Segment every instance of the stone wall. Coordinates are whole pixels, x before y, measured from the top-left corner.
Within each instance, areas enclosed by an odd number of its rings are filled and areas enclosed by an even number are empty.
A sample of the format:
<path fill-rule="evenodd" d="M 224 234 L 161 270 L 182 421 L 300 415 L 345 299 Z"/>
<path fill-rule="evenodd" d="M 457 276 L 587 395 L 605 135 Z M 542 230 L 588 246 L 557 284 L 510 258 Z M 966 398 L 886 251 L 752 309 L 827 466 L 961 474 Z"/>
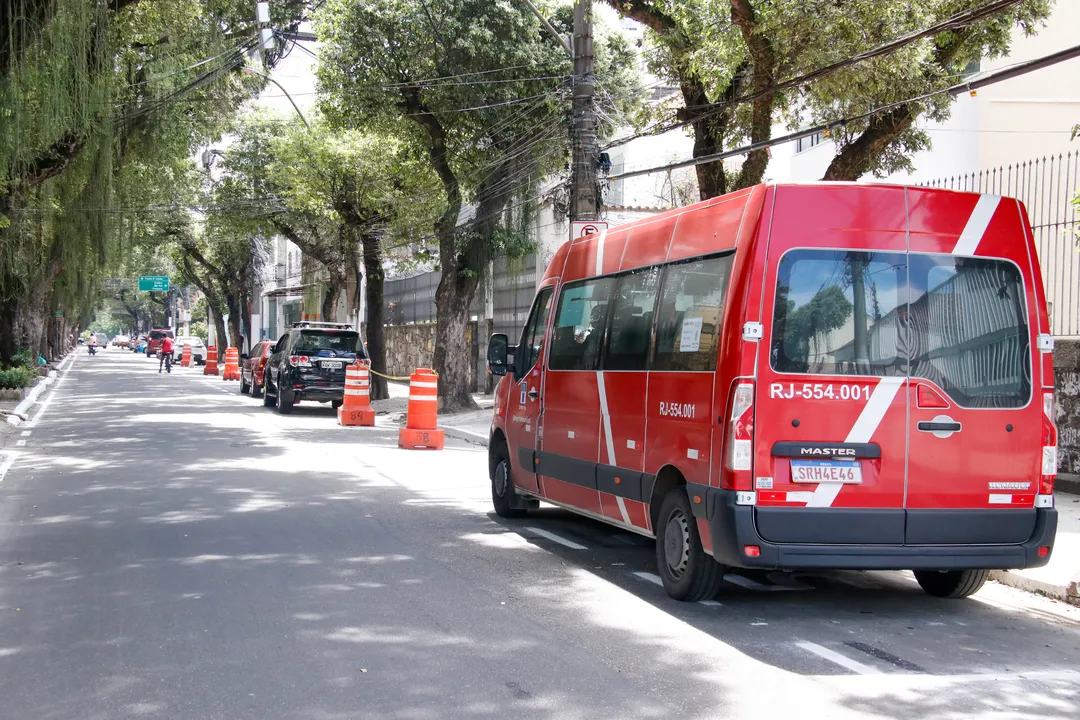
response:
<path fill-rule="evenodd" d="M 384 327 L 388 374 L 395 376 L 408 376 L 418 367 L 432 368 L 433 364 L 436 325 L 432 323 L 406 325 L 394 325 Z M 469 323 L 467 335 L 475 356 L 476 348 L 476 323 Z M 473 362 L 470 366 L 471 370 L 470 384 L 473 392 L 477 392 L 477 363 Z"/>
<path fill-rule="evenodd" d="M 1058 462 L 1059 472 L 1074 475 L 1080 475 L 1080 340 L 1068 340 L 1058 339 L 1055 344 L 1054 359 L 1057 413 L 1056 421 L 1058 429 Z"/>

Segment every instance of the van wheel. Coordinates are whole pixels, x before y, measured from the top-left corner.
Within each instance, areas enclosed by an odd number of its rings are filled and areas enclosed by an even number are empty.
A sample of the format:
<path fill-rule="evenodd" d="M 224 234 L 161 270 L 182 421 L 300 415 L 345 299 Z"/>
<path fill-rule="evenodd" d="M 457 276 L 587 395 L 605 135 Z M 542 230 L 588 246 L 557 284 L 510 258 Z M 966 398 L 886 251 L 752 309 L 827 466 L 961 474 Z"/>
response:
<path fill-rule="evenodd" d="M 501 442 L 493 448 L 491 459 L 490 472 L 492 487 L 492 499 L 494 508 L 497 515 L 504 518 L 520 518 L 526 516 L 526 509 L 514 506 L 514 493 L 509 456 L 505 443 Z"/>
<path fill-rule="evenodd" d="M 675 599 L 694 602 L 713 597 L 719 590 L 724 574 L 724 568 L 703 550 L 685 486 L 678 486 L 670 490 L 664 498 L 658 518 L 656 548 L 657 562 L 665 590 Z"/>
<path fill-rule="evenodd" d="M 987 579 L 990 571 L 986 569 L 969 569 L 950 571 L 914 571 L 915 578 L 924 591 L 935 597 L 950 598 L 965 598 L 979 591 Z"/>

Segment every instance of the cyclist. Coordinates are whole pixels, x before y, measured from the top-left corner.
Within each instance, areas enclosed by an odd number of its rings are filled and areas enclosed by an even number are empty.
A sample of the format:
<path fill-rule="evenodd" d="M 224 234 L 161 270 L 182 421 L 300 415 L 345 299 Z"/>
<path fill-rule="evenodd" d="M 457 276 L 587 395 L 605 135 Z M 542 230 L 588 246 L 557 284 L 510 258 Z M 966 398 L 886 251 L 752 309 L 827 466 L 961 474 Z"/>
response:
<path fill-rule="evenodd" d="M 159 366 L 159 374 L 164 366 L 166 372 L 171 373 L 171 367 L 173 356 L 173 343 L 171 338 L 166 335 L 162 340 L 160 361 Z"/>

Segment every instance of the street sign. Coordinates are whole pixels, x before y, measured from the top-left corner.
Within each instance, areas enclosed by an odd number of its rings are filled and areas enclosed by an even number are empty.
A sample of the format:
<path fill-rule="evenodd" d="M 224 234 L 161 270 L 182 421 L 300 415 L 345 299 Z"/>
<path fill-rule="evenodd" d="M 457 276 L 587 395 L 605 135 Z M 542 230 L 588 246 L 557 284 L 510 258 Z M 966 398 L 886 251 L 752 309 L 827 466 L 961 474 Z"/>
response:
<path fill-rule="evenodd" d="M 57 310 L 54 315 L 58 318 L 63 318 L 64 314 L 63 310 Z"/>
<path fill-rule="evenodd" d="M 607 230 L 609 224 L 605 221 L 572 221 L 571 240 L 577 240 L 592 235 L 596 235 Z"/>
<path fill-rule="evenodd" d="M 169 276 L 139 276 L 139 291 L 162 292 L 167 292 L 169 289 Z"/>

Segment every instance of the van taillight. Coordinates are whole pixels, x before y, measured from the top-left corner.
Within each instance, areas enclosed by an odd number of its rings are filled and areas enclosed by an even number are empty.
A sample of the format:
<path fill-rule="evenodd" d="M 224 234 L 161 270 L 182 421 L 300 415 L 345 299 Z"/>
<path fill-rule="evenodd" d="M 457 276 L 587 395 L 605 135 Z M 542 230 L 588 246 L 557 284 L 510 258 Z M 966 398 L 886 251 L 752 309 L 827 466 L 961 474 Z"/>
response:
<path fill-rule="evenodd" d="M 753 410 L 754 382 L 738 382 L 732 395 L 726 441 L 725 468 L 721 478 L 721 486 L 728 489 L 747 491 L 752 490 L 753 446 L 754 415 Z"/>
<path fill-rule="evenodd" d="M 1041 479 L 1039 493 L 1041 495 L 1052 496 L 1057 469 L 1057 430 L 1054 418 L 1055 412 L 1055 397 L 1053 392 L 1044 392 L 1043 397 L 1042 448 L 1042 456 Z"/>

